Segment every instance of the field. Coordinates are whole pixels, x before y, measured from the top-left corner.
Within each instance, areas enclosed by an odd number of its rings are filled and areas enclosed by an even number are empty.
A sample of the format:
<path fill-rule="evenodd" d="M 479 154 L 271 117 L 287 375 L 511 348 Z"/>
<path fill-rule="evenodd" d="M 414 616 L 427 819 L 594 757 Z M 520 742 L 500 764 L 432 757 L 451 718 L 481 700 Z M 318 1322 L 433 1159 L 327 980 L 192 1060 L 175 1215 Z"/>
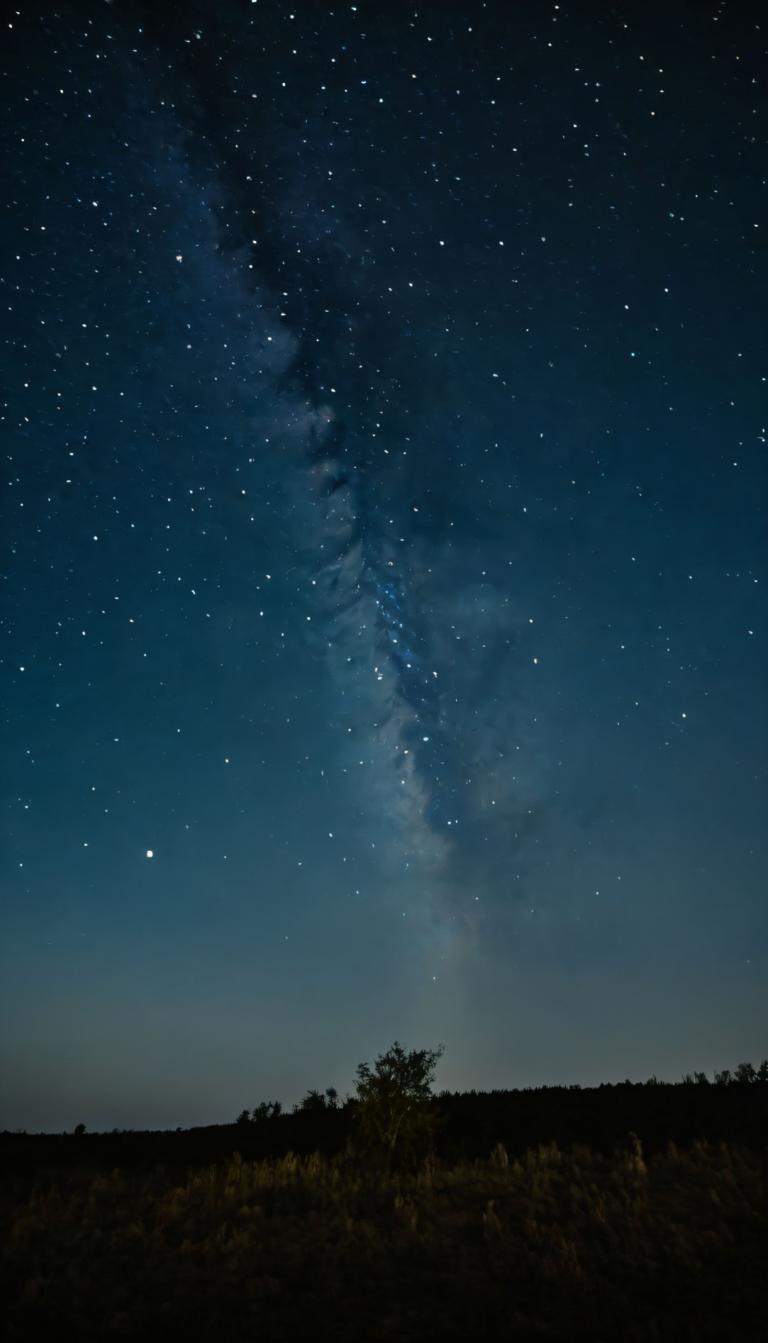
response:
<path fill-rule="evenodd" d="M 387 1171 L 344 1152 L 252 1160 L 240 1156 L 181 1171 L 169 1165 L 94 1168 L 71 1161 L 11 1177 L 4 1196 L 3 1294 L 11 1343 L 33 1340 L 258 1340 L 417 1341 L 434 1339 L 651 1340 L 749 1340 L 765 1337 L 768 1182 L 765 1150 L 759 1144 L 700 1140 L 644 1152 L 640 1140 L 630 1135 L 610 1150 L 548 1142 L 511 1155 L 501 1143 L 483 1160 L 449 1162 L 432 1155 L 409 1170 Z"/>

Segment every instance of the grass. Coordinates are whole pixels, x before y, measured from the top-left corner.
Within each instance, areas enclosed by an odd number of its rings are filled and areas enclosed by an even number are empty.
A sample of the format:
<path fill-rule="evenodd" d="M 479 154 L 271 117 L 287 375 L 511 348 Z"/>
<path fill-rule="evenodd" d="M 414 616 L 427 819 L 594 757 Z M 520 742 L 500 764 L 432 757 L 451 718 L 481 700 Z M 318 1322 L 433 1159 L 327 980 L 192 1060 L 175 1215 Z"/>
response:
<path fill-rule="evenodd" d="M 752 1147 L 699 1142 L 682 1149 L 673 1145 L 645 1159 L 636 1138 L 610 1153 L 548 1143 L 511 1159 L 499 1144 L 488 1160 L 450 1166 L 429 1161 L 415 1172 L 383 1172 L 346 1157 L 294 1156 L 257 1163 L 235 1159 L 179 1174 L 165 1170 L 47 1171 L 29 1188 L 6 1195 L 2 1285 L 10 1343 L 31 1339 L 268 1341 L 300 1339 L 347 1341 L 456 1339 L 629 1340 L 757 1340 L 766 1308 L 764 1249 L 768 1237 L 766 1154 Z"/>

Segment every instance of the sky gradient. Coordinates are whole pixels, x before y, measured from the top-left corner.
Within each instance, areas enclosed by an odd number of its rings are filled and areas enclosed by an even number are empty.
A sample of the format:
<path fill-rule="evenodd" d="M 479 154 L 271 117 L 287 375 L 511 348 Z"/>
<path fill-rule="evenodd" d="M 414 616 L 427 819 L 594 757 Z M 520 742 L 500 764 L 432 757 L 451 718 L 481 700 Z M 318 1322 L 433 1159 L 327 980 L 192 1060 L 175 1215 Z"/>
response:
<path fill-rule="evenodd" d="M 114 2 L 24 6 L 4 38 L 3 369 L 3 822 L 1 919 L 3 1127 L 165 1127 L 227 1120 L 266 1097 L 295 1102 L 310 1086 L 350 1089 L 355 1067 L 399 1038 L 411 1046 L 446 1045 L 436 1084 L 454 1089 L 679 1076 L 761 1057 L 767 1048 L 765 518 L 766 337 L 763 40 L 747 6 L 430 4 L 191 3 L 176 7 Z"/>

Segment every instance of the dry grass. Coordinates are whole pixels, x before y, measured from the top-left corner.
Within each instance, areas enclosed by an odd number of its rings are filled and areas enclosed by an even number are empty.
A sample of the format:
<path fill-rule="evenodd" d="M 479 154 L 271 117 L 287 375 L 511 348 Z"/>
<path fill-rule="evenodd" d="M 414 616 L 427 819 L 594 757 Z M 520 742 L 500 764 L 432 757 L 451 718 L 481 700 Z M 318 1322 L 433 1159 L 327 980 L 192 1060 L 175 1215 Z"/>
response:
<path fill-rule="evenodd" d="M 486 1162 L 449 1167 L 428 1164 L 416 1173 L 381 1173 L 344 1158 L 295 1157 L 252 1163 L 239 1160 L 191 1171 L 183 1182 L 161 1170 L 52 1173 L 38 1179 L 34 1192 L 6 1205 L 2 1287 L 12 1343 L 38 1338 L 92 1340 L 176 1339 L 259 1340 L 424 1340 L 435 1339 L 744 1340 L 760 1337 L 757 1312 L 766 1310 L 763 1255 L 768 1231 L 765 1155 L 748 1148 L 698 1143 L 682 1151 L 673 1146 L 645 1161 L 636 1138 L 610 1156 L 582 1148 L 537 1147 L 515 1161 L 499 1145 Z"/>

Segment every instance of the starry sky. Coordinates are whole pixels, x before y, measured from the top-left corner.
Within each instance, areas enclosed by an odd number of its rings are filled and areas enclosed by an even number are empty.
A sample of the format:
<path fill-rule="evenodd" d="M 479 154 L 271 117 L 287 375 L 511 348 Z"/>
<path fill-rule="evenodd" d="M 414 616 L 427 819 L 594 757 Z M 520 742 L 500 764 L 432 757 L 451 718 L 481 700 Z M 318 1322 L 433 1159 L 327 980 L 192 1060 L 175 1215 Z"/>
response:
<path fill-rule="evenodd" d="M 436 1084 L 454 1089 L 666 1077 L 758 1058 L 766 1049 L 765 354 L 764 102 L 757 83 L 765 42 L 748 4 L 517 5 L 481 0 L 339 4 L 281 0 L 32 4 L 12 13 L 3 42 L 3 419 L 2 1126 L 34 1128 L 162 1127 L 223 1121 L 266 1097 L 293 1103 L 311 1086 L 351 1089 L 355 1066 L 392 1043 L 446 1047 Z"/>

